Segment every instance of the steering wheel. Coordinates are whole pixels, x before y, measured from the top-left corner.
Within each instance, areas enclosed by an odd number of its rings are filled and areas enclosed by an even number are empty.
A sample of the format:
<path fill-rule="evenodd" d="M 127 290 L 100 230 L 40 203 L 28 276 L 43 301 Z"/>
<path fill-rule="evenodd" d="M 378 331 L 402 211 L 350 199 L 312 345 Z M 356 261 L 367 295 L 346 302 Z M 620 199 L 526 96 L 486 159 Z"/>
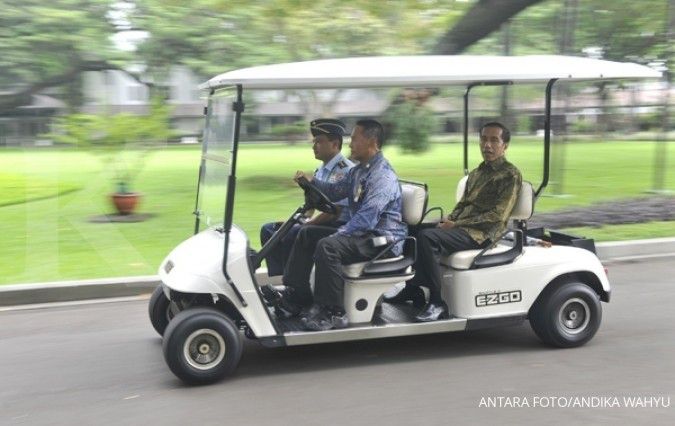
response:
<path fill-rule="evenodd" d="M 333 214 L 337 214 L 337 206 L 321 191 L 312 183 L 302 176 L 297 181 L 298 185 L 303 189 L 305 198 L 305 204 L 307 207 L 314 208 L 326 213 Z"/>

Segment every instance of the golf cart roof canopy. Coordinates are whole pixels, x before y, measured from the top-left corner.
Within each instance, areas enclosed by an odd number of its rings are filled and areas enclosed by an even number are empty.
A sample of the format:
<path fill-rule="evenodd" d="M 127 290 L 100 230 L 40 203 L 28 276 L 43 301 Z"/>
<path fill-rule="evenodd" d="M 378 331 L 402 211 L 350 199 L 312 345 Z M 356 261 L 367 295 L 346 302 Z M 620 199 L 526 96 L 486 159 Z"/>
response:
<path fill-rule="evenodd" d="M 543 83 L 553 79 L 573 81 L 602 79 L 645 78 L 659 78 L 661 73 L 648 67 L 633 63 L 625 63 L 579 57 L 548 55 L 516 56 L 392 56 L 331 59 L 279 64 L 246 68 L 223 73 L 200 85 L 201 90 L 238 85 L 249 89 L 344 88 L 367 87 L 431 87 L 453 85 L 463 85 L 479 82 Z"/>

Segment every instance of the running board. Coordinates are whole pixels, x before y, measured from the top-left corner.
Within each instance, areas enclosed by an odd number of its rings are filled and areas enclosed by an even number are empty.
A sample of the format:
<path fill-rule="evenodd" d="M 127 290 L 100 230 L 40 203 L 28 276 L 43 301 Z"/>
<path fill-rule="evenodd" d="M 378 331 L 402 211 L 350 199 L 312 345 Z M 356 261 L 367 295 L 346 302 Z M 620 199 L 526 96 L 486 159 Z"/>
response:
<path fill-rule="evenodd" d="M 404 323 L 373 326 L 374 325 L 353 326 L 344 329 L 313 332 L 292 332 L 284 333 L 283 337 L 287 346 L 327 343 L 349 341 L 381 338 L 427 334 L 463 331 L 466 329 L 467 320 L 463 318 L 454 318 L 447 320 L 442 320 L 424 323 Z"/>

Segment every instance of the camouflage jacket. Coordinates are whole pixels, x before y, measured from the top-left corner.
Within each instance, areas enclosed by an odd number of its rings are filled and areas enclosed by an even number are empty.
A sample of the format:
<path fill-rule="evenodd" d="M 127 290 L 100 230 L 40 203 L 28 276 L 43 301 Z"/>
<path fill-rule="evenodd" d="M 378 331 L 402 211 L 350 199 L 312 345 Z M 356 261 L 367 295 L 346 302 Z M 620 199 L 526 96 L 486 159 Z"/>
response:
<path fill-rule="evenodd" d="M 456 226 L 466 231 L 479 244 L 488 239 L 495 241 L 506 229 L 508 220 L 518 197 L 522 181 L 522 177 L 518 169 L 502 157 L 490 163 L 484 161 L 480 166 L 470 172 L 468 178 L 464 194 L 448 218 L 455 222 Z"/>

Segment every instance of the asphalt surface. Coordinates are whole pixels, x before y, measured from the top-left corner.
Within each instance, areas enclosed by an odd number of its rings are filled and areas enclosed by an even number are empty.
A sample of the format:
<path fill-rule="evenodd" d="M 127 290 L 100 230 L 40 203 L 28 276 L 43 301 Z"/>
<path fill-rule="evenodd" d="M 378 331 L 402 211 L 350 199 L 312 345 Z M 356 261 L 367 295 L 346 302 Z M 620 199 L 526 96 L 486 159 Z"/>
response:
<path fill-rule="evenodd" d="M 551 349 L 540 343 L 528 325 L 491 330 L 300 347 L 269 349 L 247 340 L 241 364 L 233 378 L 207 387 L 184 386 L 166 367 L 161 352 L 161 340 L 148 323 L 145 300 L 65 306 L 0 312 L 0 424 L 117 425 L 185 424 L 252 425 L 302 425 L 306 424 L 361 425 L 542 424 L 608 423 L 619 424 L 675 424 L 675 277 L 672 257 L 653 260 L 609 265 L 609 273 L 613 286 L 612 303 L 603 305 L 604 317 L 600 332 L 585 346 L 570 350 Z M 649 399 L 653 407 L 627 408 L 624 397 Z M 655 408 L 655 403 L 671 405 L 667 408 Z M 587 408 L 573 407 L 583 403 L 585 397 Z M 481 407 L 491 401 L 496 408 Z"/>

